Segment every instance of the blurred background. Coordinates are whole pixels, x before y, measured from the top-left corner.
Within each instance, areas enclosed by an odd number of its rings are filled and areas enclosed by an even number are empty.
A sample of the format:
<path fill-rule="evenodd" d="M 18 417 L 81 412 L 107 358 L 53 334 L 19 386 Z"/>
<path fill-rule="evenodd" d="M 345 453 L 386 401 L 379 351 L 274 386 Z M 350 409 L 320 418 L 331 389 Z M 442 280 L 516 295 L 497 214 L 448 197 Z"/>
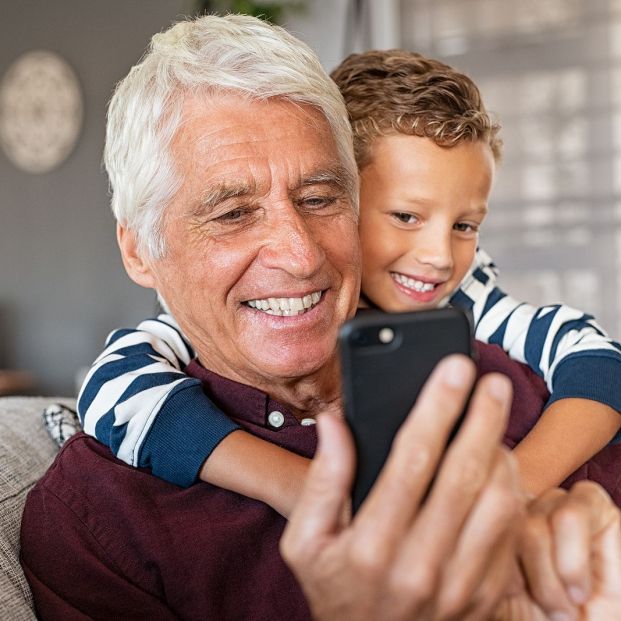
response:
<path fill-rule="evenodd" d="M 0 359 L 0 390 L 73 396 L 77 379 L 100 351 L 110 329 L 132 325 L 155 312 L 154 294 L 133 284 L 125 275 L 116 247 L 114 222 L 108 206 L 107 181 L 101 167 L 106 105 L 115 84 L 140 57 L 152 34 L 179 18 L 206 10 L 260 12 L 277 20 L 317 50 L 326 69 L 331 70 L 347 53 L 373 48 L 403 47 L 437 57 L 470 75 L 480 85 L 488 108 L 502 120 L 505 154 L 492 197 L 491 214 L 483 229 L 482 244 L 501 268 L 500 285 L 516 297 L 538 304 L 562 301 L 593 313 L 615 338 L 621 337 L 621 0 L 312 0 L 195 2 L 191 0 L 0 0 Z"/>

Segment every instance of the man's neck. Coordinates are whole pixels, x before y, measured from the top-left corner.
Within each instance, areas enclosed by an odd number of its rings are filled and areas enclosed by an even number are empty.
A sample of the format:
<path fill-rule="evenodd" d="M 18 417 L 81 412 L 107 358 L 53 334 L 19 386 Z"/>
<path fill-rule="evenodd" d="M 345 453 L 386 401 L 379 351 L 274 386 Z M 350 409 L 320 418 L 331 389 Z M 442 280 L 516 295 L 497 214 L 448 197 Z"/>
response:
<path fill-rule="evenodd" d="M 340 367 L 337 354 L 318 370 L 303 376 L 290 377 L 273 377 L 268 375 L 247 373 L 243 375 L 224 367 L 216 361 L 205 359 L 199 355 L 199 360 L 205 368 L 226 378 L 255 388 L 267 394 L 273 399 L 287 406 L 293 415 L 300 420 L 307 418 L 313 418 L 319 413 L 327 411 L 340 414 L 341 404 Z"/>

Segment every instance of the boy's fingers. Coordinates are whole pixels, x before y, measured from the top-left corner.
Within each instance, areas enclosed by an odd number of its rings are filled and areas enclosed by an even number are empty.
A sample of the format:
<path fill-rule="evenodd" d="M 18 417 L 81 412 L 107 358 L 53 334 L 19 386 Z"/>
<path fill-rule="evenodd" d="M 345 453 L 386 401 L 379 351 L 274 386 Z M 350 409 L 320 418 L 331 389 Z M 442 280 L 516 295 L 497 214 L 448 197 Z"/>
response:
<path fill-rule="evenodd" d="M 602 488 L 591 482 L 584 481 L 574 485 L 570 491 L 555 489 L 544 493 L 530 504 L 527 519 L 521 534 L 520 557 L 532 597 L 551 619 L 562 612 L 567 619 L 583 618 L 578 611 L 588 609 L 588 618 L 621 618 L 621 600 L 618 587 L 621 582 L 621 531 L 619 511 Z"/>
<path fill-rule="evenodd" d="M 555 547 L 554 536 L 551 526 L 550 517 L 555 508 L 566 501 L 566 492 L 559 489 L 553 489 L 533 501 L 529 507 L 529 515 L 522 527 L 520 535 L 519 555 L 526 580 L 528 589 L 536 603 L 548 614 L 565 614 L 568 619 L 576 619 L 575 608 L 558 573 L 555 557 Z"/>
<path fill-rule="evenodd" d="M 593 564 L 602 548 L 598 546 L 599 536 L 612 524 L 618 524 L 618 511 L 604 490 L 599 486 L 590 482 L 580 482 L 575 485 L 562 503 L 553 512 L 551 516 L 555 548 L 555 563 L 560 577 L 565 585 L 571 599 L 578 605 L 587 601 L 591 591 L 591 583 L 594 569 Z"/>
<path fill-rule="evenodd" d="M 607 594 L 620 598 L 619 587 L 621 583 L 621 524 L 618 513 L 617 516 L 612 520 L 598 536 L 593 563 L 593 568 L 601 578 L 601 588 Z"/>

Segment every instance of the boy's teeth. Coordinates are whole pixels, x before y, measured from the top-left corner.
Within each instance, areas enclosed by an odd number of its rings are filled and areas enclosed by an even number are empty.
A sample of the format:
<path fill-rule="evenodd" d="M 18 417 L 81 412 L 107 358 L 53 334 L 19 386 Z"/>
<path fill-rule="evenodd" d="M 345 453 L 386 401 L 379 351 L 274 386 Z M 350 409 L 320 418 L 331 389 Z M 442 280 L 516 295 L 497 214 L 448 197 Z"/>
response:
<path fill-rule="evenodd" d="M 321 298 L 321 291 L 316 291 L 303 297 L 293 298 L 275 298 L 271 297 L 266 299 L 249 300 L 245 303 L 251 307 L 265 312 L 268 314 L 280 316 L 292 316 L 302 314 L 317 304 Z"/>
<path fill-rule="evenodd" d="M 410 278 L 402 274 L 396 273 L 391 274 L 395 281 L 404 286 L 414 290 L 418 292 L 426 292 L 430 291 L 434 289 L 436 285 L 432 283 L 425 283 L 425 282 Z"/>

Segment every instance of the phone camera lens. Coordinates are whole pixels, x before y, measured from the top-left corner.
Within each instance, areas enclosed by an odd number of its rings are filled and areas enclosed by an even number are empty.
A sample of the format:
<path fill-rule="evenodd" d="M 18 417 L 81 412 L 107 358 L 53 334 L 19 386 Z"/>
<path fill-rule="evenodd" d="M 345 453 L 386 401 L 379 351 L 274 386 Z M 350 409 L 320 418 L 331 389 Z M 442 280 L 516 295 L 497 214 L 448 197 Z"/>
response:
<path fill-rule="evenodd" d="M 361 346 L 366 345 L 369 343 L 369 338 L 367 333 L 363 331 L 358 331 L 353 335 L 353 339 L 356 344 Z"/>

